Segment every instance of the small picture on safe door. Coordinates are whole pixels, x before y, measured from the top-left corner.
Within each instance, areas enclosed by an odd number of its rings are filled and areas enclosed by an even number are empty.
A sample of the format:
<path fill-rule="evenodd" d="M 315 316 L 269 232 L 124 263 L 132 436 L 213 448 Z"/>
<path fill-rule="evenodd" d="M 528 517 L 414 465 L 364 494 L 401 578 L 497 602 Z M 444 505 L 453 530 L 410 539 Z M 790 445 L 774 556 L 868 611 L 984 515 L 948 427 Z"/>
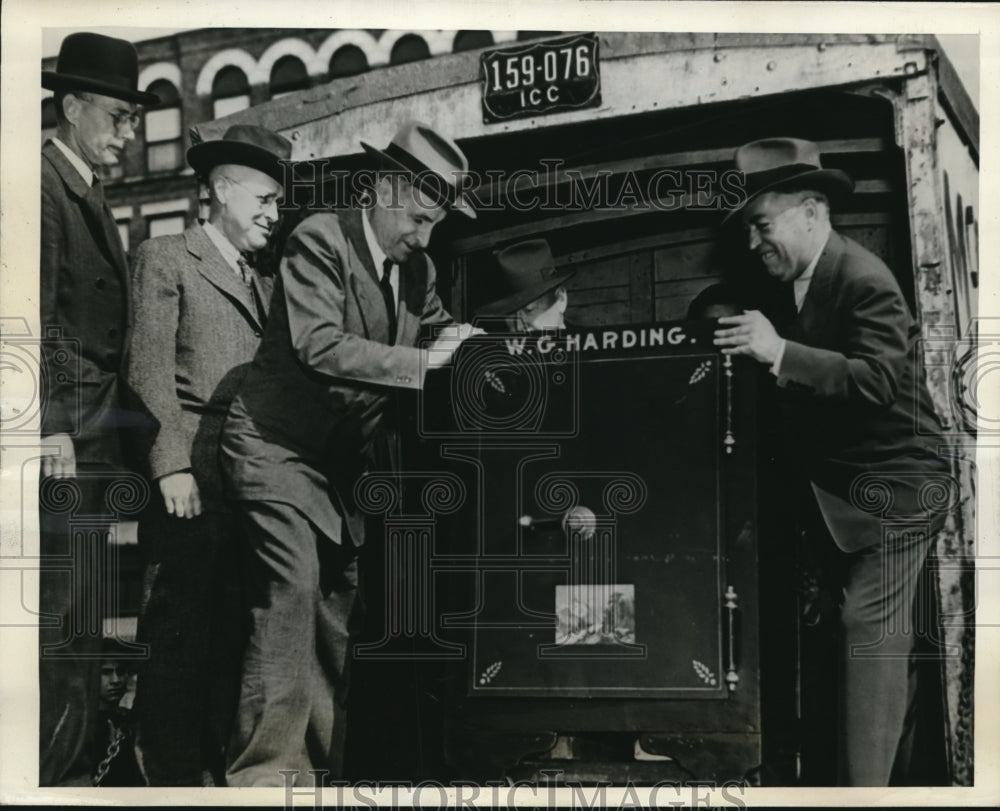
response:
<path fill-rule="evenodd" d="M 556 645 L 591 645 L 635 642 L 635 607 L 634 584 L 576 584 L 555 586 L 555 603 L 557 619 L 555 641 Z"/>

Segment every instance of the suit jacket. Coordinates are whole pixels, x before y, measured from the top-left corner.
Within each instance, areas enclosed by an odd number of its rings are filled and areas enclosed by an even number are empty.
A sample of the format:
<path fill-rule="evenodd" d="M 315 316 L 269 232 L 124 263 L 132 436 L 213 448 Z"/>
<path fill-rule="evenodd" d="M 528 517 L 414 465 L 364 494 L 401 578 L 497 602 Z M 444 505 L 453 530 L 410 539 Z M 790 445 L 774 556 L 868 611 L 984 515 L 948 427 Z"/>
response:
<path fill-rule="evenodd" d="M 941 427 L 914 352 L 920 334 L 896 281 L 884 263 L 854 241 L 832 232 L 817 264 L 800 312 L 791 324 L 777 382 L 786 435 L 794 452 L 801 458 L 813 484 L 845 502 L 851 502 L 851 486 L 859 475 L 875 473 L 893 490 L 892 513 L 912 516 L 922 511 L 918 491 L 927 478 L 948 469 L 937 455 Z M 828 523 L 842 521 L 844 513 L 835 516 L 828 499 L 819 500 Z M 839 534 L 831 527 L 840 546 L 853 546 L 847 532 Z"/>
<path fill-rule="evenodd" d="M 50 141 L 42 148 L 41 194 L 40 321 L 42 328 L 42 437 L 62 432 L 72 436 L 77 462 L 122 465 L 121 440 L 118 429 L 132 422 L 121 408 L 119 374 L 128 346 L 132 321 L 128 267 L 123 247 L 111 212 L 98 189 L 90 187 L 59 149 Z"/>
<path fill-rule="evenodd" d="M 136 252 L 134 276 L 134 306 L 136 321 L 127 371 L 128 383 L 161 425 L 148 457 L 148 471 L 153 479 L 188 469 L 194 474 L 205 508 L 223 507 L 221 472 L 218 460 L 219 439 L 224 418 L 261 340 L 264 316 L 254 299 L 254 293 L 236 274 L 199 223 L 180 234 L 153 238 L 141 244 Z M 255 291 L 265 313 L 272 291 L 272 280 L 254 274 Z"/>
<path fill-rule="evenodd" d="M 259 350 L 234 402 L 222 436 L 223 464 L 232 495 L 238 499 L 283 501 L 294 505 L 329 538 L 341 543 L 344 517 L 354 543 L 363 542 L 363 518 L 353 505 L 352 492 L 358 476 L 373 464 L 375 446 L 393 390 L 422 388 L 425 371 L 415 345 L 421 325 L 452 323 L 436 292 L 434 265 L 424 252 L 416 252 L 400 268 L 397 340 L 390 346 L 387 316 L 374 264 L 363 233 L 362 211 L 351 209 L 335 213 L 317 213 L 304 220 L 291 234 L 284 251 L 271 315 Z"/>

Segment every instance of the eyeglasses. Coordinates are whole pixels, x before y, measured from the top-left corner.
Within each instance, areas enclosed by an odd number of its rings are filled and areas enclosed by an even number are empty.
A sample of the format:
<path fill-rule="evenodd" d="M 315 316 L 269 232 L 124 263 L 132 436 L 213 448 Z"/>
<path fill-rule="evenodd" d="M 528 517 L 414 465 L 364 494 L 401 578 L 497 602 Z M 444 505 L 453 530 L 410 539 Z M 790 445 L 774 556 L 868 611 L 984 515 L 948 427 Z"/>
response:
<path fill-rule="evenodd" d="M 223 175 L 226 180 L 239 186 L 256 198 L 259 206 L 262 210 L 269 208 L 272 204 L 281 205 L 283 200 L 279 198 L 279 194 L 275 193 L 264 195 L 257 194 L 254 190 L 234 178 Z"/>
<path fill-rule="evenodd" d="M 141 125 L 142 118 L 139 112 L 135 111 L 122 110 L 115 112 L 107 109 L 99 105 L 82 95 L 77 95 L 78 99 L 100 110 L 110 116 L 116 129 L 122 131 L 127 123 L 133 132 L 138 132 Z"/>

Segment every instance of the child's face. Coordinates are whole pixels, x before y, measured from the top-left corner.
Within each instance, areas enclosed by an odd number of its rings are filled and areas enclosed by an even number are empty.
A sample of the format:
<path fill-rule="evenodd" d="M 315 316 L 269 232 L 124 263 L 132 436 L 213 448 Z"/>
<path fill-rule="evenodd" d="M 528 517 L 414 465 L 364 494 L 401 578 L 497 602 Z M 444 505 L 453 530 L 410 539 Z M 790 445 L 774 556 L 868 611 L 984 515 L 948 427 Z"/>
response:
<path fill-rule="evenodd" d="M 102 702 L 116 707 L 126 691 L 128 674 L 127 670 L 123 664 L 116 661 L 111 660 L 102 662 L 101 671 L 100 698 Z"/>

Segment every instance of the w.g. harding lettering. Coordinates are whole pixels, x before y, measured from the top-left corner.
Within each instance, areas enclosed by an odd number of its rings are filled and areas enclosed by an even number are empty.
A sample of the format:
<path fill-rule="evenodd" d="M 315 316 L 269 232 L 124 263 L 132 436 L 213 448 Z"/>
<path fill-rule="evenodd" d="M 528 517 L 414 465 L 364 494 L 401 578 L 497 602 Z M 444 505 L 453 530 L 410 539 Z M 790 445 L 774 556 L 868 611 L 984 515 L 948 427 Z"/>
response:
<path fill-rule="evenodd" d="M 622 327 L 572 332 L 553 331 L 536 334 L 505 337 L 504 341 L 508 354 L 515 356 L 536 354 L 544 356 L 560 351 L 582 353 L 598 353 L 634 349 L 688 346 L 698 343 L 697 338 L 679 325 L 659 325 L 655 326 Z"/>

